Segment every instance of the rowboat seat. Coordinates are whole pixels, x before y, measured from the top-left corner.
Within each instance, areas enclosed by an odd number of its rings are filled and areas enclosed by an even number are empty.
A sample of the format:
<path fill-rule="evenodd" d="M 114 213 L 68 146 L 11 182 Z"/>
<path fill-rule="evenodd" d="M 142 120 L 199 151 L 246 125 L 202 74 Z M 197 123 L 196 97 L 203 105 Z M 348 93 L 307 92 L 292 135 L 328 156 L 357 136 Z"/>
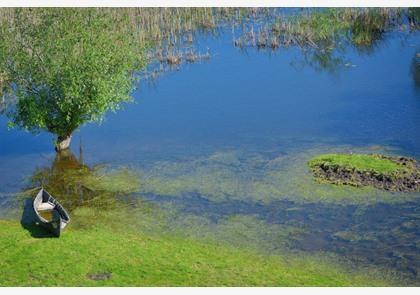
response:
<path fill-rule="evenodd" d="M 53 204 L 49 203 L 40 203 L 37 208 L 39 210 L 50 210 L 54 209 L 55 206 Z"/>

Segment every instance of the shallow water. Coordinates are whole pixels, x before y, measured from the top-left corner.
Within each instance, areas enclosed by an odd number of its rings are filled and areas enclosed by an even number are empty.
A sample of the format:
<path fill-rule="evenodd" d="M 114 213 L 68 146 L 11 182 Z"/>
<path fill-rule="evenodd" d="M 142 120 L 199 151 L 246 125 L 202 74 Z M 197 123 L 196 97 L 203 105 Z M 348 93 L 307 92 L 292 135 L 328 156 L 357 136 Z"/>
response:
<path fill-rule="evenodd" d="M 229 31 L 221 30 L 219 37 L 202 36 L 197 45 L 203 49 L 209 46 L 212 57 L 210 61 L 198 64 L 184 64 L 179 69 L 165 74 L 152 84 L 142 80 L 133 95 L 135 102 L 116 114 L 108 114 L 103 125 L 86 125 L 74 135 L 72 149 L 77 152 L 82 142 L 84 160 L 88 165 L 103 164 L 110 168 L 128 167 L 139 174 L 141 186 L 135 196 L 157 205 L 165 213 L 170 225 L 165 229 L 193 237 L 214 239 L 240 247 L 248 247 L 270 254 L 286 251 L 321 252 L 332 253 L 348 258 L 357 265 L 373 265 L 397 271 L 417 282 L 420 265 L 420 194 L 408 194 L 314 184 L 305 162 L 315 154 L 329 152 L 363 152 L 407 155 L 419 159 L 420 153 L 420 91 L 412 68 L 413 60 L 420 49 L 418 34 L 391 33 L 368 54 L 347 47 L 344 57 L 350 66 L 341 67 L 332 72 L 316 69 L 305 62 L 299 48 L 280 49 L 276 52 L 260 52 L 252 48 L 244 52 L 232 46 Z M 54 155 L 51 136 L 47 134 L 34 135 L 17 130 L 7 131 L 5 118 L 0 118 L 0 193 L 0 218 L 9 217 L 6 208 L 15 203 L 11 194 L 29 185 L 29 179 L 39 167 L 51 167 Z"/>

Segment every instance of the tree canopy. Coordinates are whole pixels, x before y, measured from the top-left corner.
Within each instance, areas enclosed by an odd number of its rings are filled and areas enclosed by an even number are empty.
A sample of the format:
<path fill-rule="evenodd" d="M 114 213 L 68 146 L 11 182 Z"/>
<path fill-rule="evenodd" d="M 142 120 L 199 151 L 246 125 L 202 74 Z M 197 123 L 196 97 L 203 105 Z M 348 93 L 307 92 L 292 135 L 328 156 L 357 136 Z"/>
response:
<path fill-rule="evenodd" d="M 101 121 L 105 112 L 109 110 L 116 111 L 123 102 L 130 101 L 135 79 L 134 72 L 144 66 L 144 48 L 135 39 L 130 28 L 128 16 L 121 11 L 87 8 L 24 8 L 10 10 L 8 17 L 2 17 L 0 29 L 2 40 L 0 47 L 0 67 L 3 80 L 9 82 L 3 89 L 5 96 L 15 97 L 16 103 L 8 112 L 10 126 L 16 126 L 34 132 L 44 130 L 57 135 L 60 140 L 68 137 L 82 124 L 93 121 Z"/>

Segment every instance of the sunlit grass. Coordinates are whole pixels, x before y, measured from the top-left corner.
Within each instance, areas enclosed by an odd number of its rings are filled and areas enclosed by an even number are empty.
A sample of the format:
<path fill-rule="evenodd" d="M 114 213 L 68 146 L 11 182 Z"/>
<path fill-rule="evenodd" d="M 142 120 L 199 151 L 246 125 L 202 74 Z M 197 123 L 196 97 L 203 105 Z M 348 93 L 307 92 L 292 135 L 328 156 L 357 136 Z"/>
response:
<path fill-rule="evenodd" d="M 117 230 L 99 225 L 90 228 L 75 230 L 69 229 L 59 239 L 51 238 L 35 239 L 16 222 L 0 221 L 0 237 L 2 252 L 0 259 L 0 286 L 380 286 L 396 284 L 390 280 L 379 278 L 379 274 L 374 272 L 348 272 L 338 264 L 313 257 L 299 257 L 261 256 L 252 252 L 214 244 L 208 242 L 204 243 L 191 239 L 178 238 L 173 236 L 158 237 Z M 89 278 L 89 275 L 108 273 L 109 279 L 95 281 Z"/>
<path fill-rule="evenodd" d="M 315 157 L 309 161 L 309 166 L 314 167 L 319 165 L 338 166 L 351 169 L 355 169 L 361 171 L 371 171 L 383 174 L 393 174 L 401 172 L 407 171 L 410 167 L 403 166 L 389 159 L 381 157 L 377 155 L 361 154 L 323 154 Z"/>

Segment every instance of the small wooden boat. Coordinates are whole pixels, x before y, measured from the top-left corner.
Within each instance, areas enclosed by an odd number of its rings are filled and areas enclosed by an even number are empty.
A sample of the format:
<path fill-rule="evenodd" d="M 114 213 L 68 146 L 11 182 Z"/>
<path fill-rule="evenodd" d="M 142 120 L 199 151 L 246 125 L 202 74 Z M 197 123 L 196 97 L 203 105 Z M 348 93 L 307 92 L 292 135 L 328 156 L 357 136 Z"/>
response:
<path fill-rule="evenodd" d="M 45 190 L 42 188 L 38 193 L 36 197 L 33 202 L 34 211 L 39 219 L 42 226 L 51 232 L 58 237 L 70 221 L 70 217 L 66 210 L 62 206 L 62 205 Z"/>

